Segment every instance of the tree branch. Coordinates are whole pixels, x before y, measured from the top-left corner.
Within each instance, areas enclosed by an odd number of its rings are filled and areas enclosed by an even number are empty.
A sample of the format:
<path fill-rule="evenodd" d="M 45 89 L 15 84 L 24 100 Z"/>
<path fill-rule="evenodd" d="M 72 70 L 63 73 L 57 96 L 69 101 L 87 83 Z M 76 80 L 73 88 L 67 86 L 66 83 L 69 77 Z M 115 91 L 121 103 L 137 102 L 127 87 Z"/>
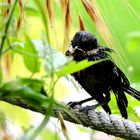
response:
<path fill-rule="evenodd" d="M 63 116 L 64 120 L 78 124 L 80 124 L 86 127 L 91 127 L 89 128 L 93 129 L 105 132 L 105 133 L 119 137 L 127 139 L 139 140 L 140 138 L 140 123 L 136 123 L 119 117 L 114 115 L 109 115 L 104 112 L 99 112 L 101 111 L 96 112 L 92 110 L 86 111 L 84 107 L 83 109 L 81 106 L 76 106 L 76 108 L 75 109 L 69 108 L 70 112 L 71 112 L 72 116 L 68 113 L 61 109 L 54 109 L 54 116 L 52 117 L 57 117 L 57 112 L 60 112 Z M 19 98 L 14 98 L 10 99 L 6 98 L 4 99 L 0 99 L 14 105 L 37 112 L 44 114 L 46 114 L 47 108 L 45 107 L 39 107 L 41 106 L 36 107 L 29 104 L 26 101 Z M 75 118 L 77 119 L 74 119 Z"/>

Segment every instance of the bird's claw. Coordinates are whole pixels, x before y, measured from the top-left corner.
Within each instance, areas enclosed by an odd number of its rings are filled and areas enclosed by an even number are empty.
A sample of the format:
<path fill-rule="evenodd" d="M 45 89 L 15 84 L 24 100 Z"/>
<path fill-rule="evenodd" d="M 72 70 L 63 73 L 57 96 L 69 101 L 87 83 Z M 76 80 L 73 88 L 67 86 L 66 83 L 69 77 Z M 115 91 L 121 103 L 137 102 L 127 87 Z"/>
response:
<path fill-rule="evenodd" d="M 94 110 L 98 107 L 95 105 L 91 105 L 93 106 L 86 106 L 80 109 L 80 111 L 86 113 L 84 114 L 89 114 L 87 113 L 91 110 Z"/>
<path fill-rule="evenodd" d="M 82 105 L 77 102 L 69 102 L 67 105 L 67 106 L 72 108 L 76 108 L 76 106 L 80 106 Z"/>

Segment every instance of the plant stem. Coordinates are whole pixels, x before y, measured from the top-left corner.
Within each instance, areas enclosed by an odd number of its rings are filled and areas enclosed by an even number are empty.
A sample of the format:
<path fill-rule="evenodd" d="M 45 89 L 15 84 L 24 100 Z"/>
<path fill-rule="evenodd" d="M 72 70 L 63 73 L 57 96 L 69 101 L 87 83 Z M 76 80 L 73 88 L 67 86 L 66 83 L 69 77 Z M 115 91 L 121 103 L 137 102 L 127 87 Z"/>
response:
<path fill-rule="evenodd" d="M 50 39 L 48 25 L 48 19 L 46 15 L 46 13 L 44 9 L 45 9 L 43 6 L 43 5 L 40 0 L 35 0 L 34 3 L 35 1 L 36 5 L 40 11 L 42 18 L 42 19 L 44 23 L 45 31 L 48 43 L 49 45 L 50 43 Z"/>
<path fill-rule="evenodd" d="M 51 103 L 50 103 L 47 111 L 45 115 L 45 117 L 41 123 L 33 133 L 29 139 L 32 140 L 34 140 L 45 127 L 47 124 L 49 120 L 53 113 L 53 110 L 54 100 L 52 97 L 52 99 Z"/>
<path fill-rule="evenodd" d="M 9 27 L 13 14 L 15 10 L 15 8 L 17 4 L 18 0 L 15 0 L 10 10 L 7 21 L 5 26 L 4 33 L 4 34 L 1 41 L 0 48 L 0 56 L 1 58 L 3 48 L 5 41 L 5 40 L 7 36 L 7 34 Z"/>
<path fill-rule="evenodd" d="M 45 127 L 47 123 L 48 122 L 50 117 L 46 116 L 45 117 L 39 126 L 33 133 L 33 134 L 30 138 L 30 140 L 34 140 Z"/>

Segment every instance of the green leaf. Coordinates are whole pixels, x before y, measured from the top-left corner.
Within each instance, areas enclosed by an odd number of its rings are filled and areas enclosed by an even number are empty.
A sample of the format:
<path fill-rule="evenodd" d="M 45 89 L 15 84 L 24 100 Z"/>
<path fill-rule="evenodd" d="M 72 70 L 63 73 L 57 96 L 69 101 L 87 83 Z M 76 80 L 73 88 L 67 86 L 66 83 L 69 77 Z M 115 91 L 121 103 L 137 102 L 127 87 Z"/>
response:
<path fill-rule="evenodd" d="M 39 13 L 35 8 L 30 6 L 30 8 L 28 5 L 26 8 L 25 6 L 25 11 L 27 15 L 32 16 L 38 16 L 39 14 Z"/>
<path fill-rule="evenodd" d="M 0 88 L 0 100 L 6 100 L 10 99 L 13 100 L 19 98 L 21 100 L 22 100 L 30 105 L 31 105 L 37 108 L 40 107 L 49 107 L 52 103 L 53 101 L 53 104 L 55 107 L 59 107 L 64 109 L 65 110 L 66 110 L 63 105 L 62 105 L 53 99 L 51 99 L 53 98 L 45 95 L 47 95 L 44 89 L 44 85 L 45 85 L 44 81 L 37 79 L 32 79 L 20 78 L 16 78 L 18 79 L 9 82 L 3 83 L 3 84 Z"/>
<path fill-rule="evenodd" d="M 27 53 L 31 55 L 24 55 L 24 63 L 28 70 L 32 72 L 32 73 L 39 72 L 40 68 L 40 63 L 41 65 L 39 58 L 39 54 L 35 46 L 28 36 L 26 35 L 25 34 L 26 40 L 26 42 L 23 50 Z M 37 57 L 34 57 L 35 56 Z"/>
<path fill-rule="evenodd" d="M 47 95 L 44 90 L 44 86 L 43 82 L 37 79 L 23 79 L 18 78 L 17 80 L 11 81 L 3 84 L 0 88 L 0 99 L 13 98 L 19 98 L 24 100 L 34 105 L 48 105 L 51 100 L 45 95 Z M 48 101 L 49 99 L 49 103 Z"/>
<path fill-rule="evenodd" d="M 67 65 L 63 68 L 61 69 L 56 73 L 58 77 L 60 77 L 64 76 L 68 74 L 71 74 L 86 68 L 93 65 L 102 61 L 103 61 L 105 60 L 93 61 L 84 60 L 79 62 L 72 61 Z"/>
<path fill-rule="evenodd" d="M 46 96 L 47 96 L 47 94 L 44 89 L 44 84 L 45 84 L 43 80 L 39 79 L 32 79 L 24 78 L 20 78 L 19 81 L 20 83 L 29 87 L 33 90 L 38 93 L 40 93 Z"/>

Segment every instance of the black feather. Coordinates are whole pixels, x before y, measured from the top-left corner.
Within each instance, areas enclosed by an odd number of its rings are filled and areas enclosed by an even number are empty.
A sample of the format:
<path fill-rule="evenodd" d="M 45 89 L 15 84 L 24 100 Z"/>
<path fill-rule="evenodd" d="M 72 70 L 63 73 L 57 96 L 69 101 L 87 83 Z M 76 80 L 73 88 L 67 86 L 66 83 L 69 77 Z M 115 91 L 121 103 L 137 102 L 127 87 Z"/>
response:
<path fill-rule="evenodd" d="M 121 91 L 119 91 L 116 93 L 114 92 L 116 98 L 117 104 L 121 114 L 124 118 L 127 118 L 128 117 L 126 107 L 127 109 L 128 103 L 127 99 L 123 91 L 119 90 Z"/>
<path fill-rule="evenodd" d="M 140 101 L 140 92 L 135 89 L 131 87 L 123 87 L 124 91 L 135 98 Z"/>

